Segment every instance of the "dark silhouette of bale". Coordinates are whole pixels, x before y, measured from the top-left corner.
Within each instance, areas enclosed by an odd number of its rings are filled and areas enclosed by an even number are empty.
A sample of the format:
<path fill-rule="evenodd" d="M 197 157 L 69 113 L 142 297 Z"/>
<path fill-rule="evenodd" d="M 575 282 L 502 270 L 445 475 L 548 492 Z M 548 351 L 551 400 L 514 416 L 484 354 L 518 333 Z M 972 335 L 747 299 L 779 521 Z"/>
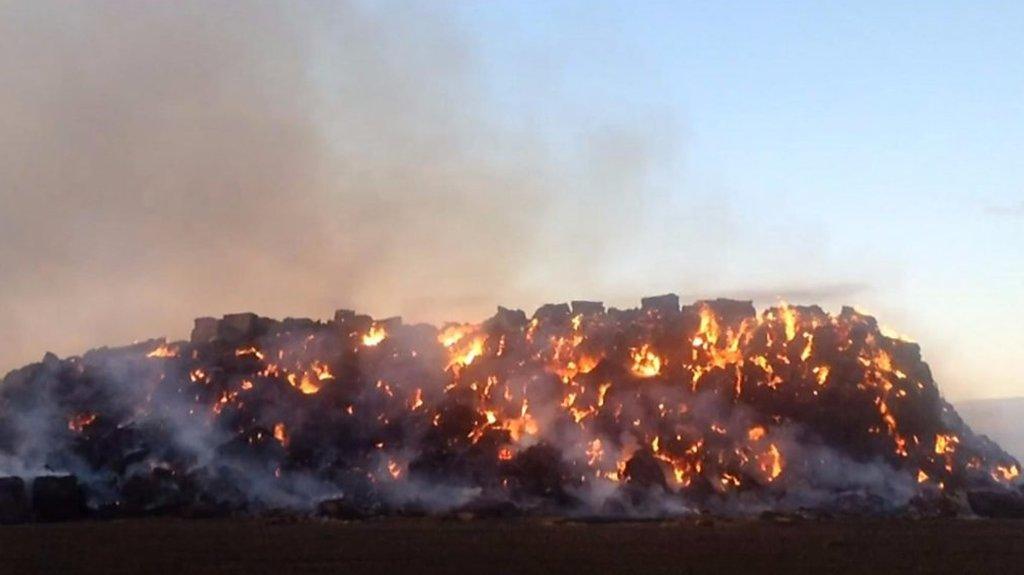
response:
<path fill-rule="evenodd" d="M 316 512 L 317 516 L 335 519 L 354 520 L 367 519 L 378 515 L 382 512 L 380 504 L 374 500 L 362 499 L 354 499 L 343 497 L 329 499 L 322 501 L 317 505 Z"/>
<path fill-rule="evenodd" d="M 675 294 L 666 294 L 664 295 L 641 298 L 641 309 L 645 312 L 653 312 L 665 316 L 670 316 L 678 313 L 680 310 L 679 296 Z"/>
<path fill-rule="evenodd" d="M 223 341 L 234 344 L 246 342 L 254 338 L 257 335 L 258 317 L 255 313 L 238 313 L 225 315 L 218 323 L 217 330 L 217 336 Z"/>
<path fill-rule="evenodd" d="M 1010 518 L 1017 519 L 1024 518 L 1024 495 L 1019 491 L 1007 489 L 1001 490 L 987 489 L 969 491 L 967 495 L 969 504 L 972 511 L 979 516 L 993 518 Z"/>
<path fill-rule="evenodd" d="M 555 448 L 547 444 L 539 444 L 530 447 L 523 451 L 515 458 L 511 467 L 511 474 L 516 480 L 523 494 L 542 497 L 559 497 L 563 495 L 563 474 L 560 452 Z"/>
<path fill-rule="evenodd" d="M 569 321 L 571 314 L 569 305 L 565 303 L 559 304 L 545 304 L 536 310 L 533 317 L 539 321 L 549 323 L 552 325 L 559 325 Z"/>
<path fill-rule="evenodd" d="M 502 331 L 506 332 L 518 329 L 526 325 L 528 321 L 524 311 L 516 309 L 510 309 L 499 306 L 497 312 L 489 321 L 490 324 Z"/>
<path fill-rule="evenodd" d="M 135 475 L 129 478 L 121 487 L 121 511 L 128 515 L 161 514 L 181 508 L 187 503 L 187 499 L 173 474 L 169 471 L 158 468 L 148 475 Z"/>
<path fill-rule="evenodd" d="M 11 524 L 25 522 L 30 518 L 30 510 L 25 483 L 20 477 L 2 477 L 0 481 L 0 524 Z"/>
<path fill-rule="evenodd" d="M 37 477 L 32 483 L 32 506 L 36 519 L 43 521 L 64 521 L 78 519 L 84 517 L 86 510 L 84 494 L 75 475 L 49 476 Z"/>
<path fill-rule="evenodd" d="M 376 321 L 380 326 L 384 328 L 386 332 L 391 332 L 400 328 L 403 324 L 403 320 L 401 316 L 394 316 Z"/>
<path fill-rule="evenodd" d="M 203 344 L 211 342 L 217 337 L 218 323 L 216 319 L 211 317 L 202 317 L 194 320 L 194 326 L 190 336 L 190 342 L 197 344 Z"/>
<path fill-rule="evenodd" d="M 941 492 L 933 496 L 925 496 L 919 495 L 912 498 L 909 504 L 911 514 L 921 517 L 942 518 L 950 518 L 968 515 L 970 510 L 969 502 L 965 494 L 958 490 L 953 492 Z"/>
<path fill-rule="evenodd" d="M 576 300 L 571 302 L 571 306 L 573 315 L 596 315 L 603 314 L 605 310 L 603 302 Z"/>
<path fill-rule="evenodd" d="M 624 475 L 628 483 L 644 488 L 657 487 L 667 490 L 668 487 L 662 462 L 654 457 L 650 451 L 644 449 L 636 452 L 625 465 Z"/>
<path fill-rule="evenodd" d="M 756 317 L 756 310 L 750 300 L 736 300 L 721 298 L 711 300 L 705 300 L 698 302 L 693 306 L 686 307 L 698 307 L 702 305 L 706 305 L 712 310 L 722 323 L 726 325 L 737 326 L 745 319 Z"/>
<path fill-rule="evenodd" d="M 479 519 L 489 518 L 492 519 L 514 517 L 521 514 L 516 505 L 504 498 L 486 494 L 482 494 L 458 508 L 453 512 L 456 516 L 468 518 Z"/>
<path fill-rule="evenodd" d="M 890 503 L 880 496 L 869 493 L 848 493 L 837 496 L 825 510 L 837 516 L 856 517 L 879 517 L 893 514 L 895 510 Z"/>
<path fill-rule="evenodd" d="M 334 317 L 330 324 L 337 334 L 344 338 L 357 331 L 357 323 L 362 323 L 357 321 L 357 317 L 366 317 L 364 316 L 358 316 L 354 310 L 346 309 L 339 309 L 335 311 Z"/>

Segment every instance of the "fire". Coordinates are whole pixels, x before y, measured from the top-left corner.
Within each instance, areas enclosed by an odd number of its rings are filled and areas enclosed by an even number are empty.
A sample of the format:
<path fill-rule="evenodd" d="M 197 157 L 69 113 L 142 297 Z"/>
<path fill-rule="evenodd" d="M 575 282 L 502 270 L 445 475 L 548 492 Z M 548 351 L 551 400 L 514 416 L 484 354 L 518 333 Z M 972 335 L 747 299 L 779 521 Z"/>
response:
<path fill-rule="evenodd" d="M 788 342 L 795 339 L 797 331 L 797 315 L 795 310 L 784 303 L 783 303 L 780 310 L 784 324 L 786 340 Z"/>
<path fill-rule="evenodd" d="M 714 313 L 709 306 L 703 305 L 699 311 L 700 323 L 697 335 L 695 335 L 692 341 L 694 347 L 713 347 L 717 343 L 719 335 L 719 325 Z"/>
<path fill-rule="evenodd" d="M 438 336 L 438 341 L 445 347 L 449 348 L 456 344 L 466 335 L 466 331 L 462 326 L 452 325 L 442 330 Z"/>
<path fill-rule="evenodd" d="M 387 334 L 384 328 L 376 324 L 371 326 L 366 334 L 362 336 L 362 343 L 366 346 L 376 346 L 386 339 Z"/>
<path fill-rule="evenodd" d="M 387 466 L 388 472 L 393 480 L 398 480 L 402 474 L 402 468 L 398 463 L 393 460 L 389 460 Z"/>
<path fill-rule="evenodd" d="M 586 450 L 586 454 L 588 459 L 588 465 L 592 467 L 598 462 L 602 461 L 603 453 L 603 447 L 600 439 L 595 439 L 591 441 Z"/>
<path fill-rule="evenodd" d="M 317 379 L 321 382 L 334 379 L 334 376 L 331 372 L 329 366 L 322 362 L 318 361 L 314 361 L 311 365 L 311 368 L 315 374 Z"/>
<path fill-rule="evenodd" d="M 165 344 L 162 344 L 147 354 L 146 357 L 151 358 L 173 358 L 178 356 L 178 350 Z"/>
<path fill-rule="evenodd" d="M 300 374 L 290 373 L 286 376 L 289 384 L 298 389 L 304 394 L 311 395 L 319 392 L 321 384 L 321 380 L 317 377 L 305 371 Z"/>
<path fill-rule="evenodd" d="M 422 389 L 417 387 L 412 402 L 409 409 L 414 411 L 418 409 L 424 405 Z"/>
<path fill-rule="evenodd" d="M 1014 464 L 1009 465 L 997 465 L 992 475 L 995 479 L 1007 482 L 1011 482 L 1020 476 L 1020 468 Z"/>
<path fill-rule="evenodd" d="M 783 460 L 780 452 L 775 444 L 770 444 L 767 452 L 760 459 L 760 466 L 763 472 L 767 473 L 767 481 L 772 482 L 781 475 L 783 470 Z"/>
<path fill-rule="evenodd" d="M 660 373 L 662 364 L 661 358 L 650 350 L 648 345 L 644 344 L 639 349 L 635 348 L 631 351 L 631 356 L 633 360 L 632 370 L 637 376 L 645 378 L 656 376 Z"/>
<path fill-rule="evenodd" d="M 603 407 L 605 402 L 606 395 L 612 384 L 607 382 L 600 385 L 598 389 L 597 407 Z"/>
<path fill-rule="evenodd" d="M 934 453 L 942 455 L 940 454 L 952 453 L 955 449 L 955 445 L 959 442 L 959 438 L 954 435 L 944 435 L 940 434 L 936 436 L 935 440 Z"/>
<path fill-rule="evenodd" d="M 91 425 L 96 420 L 97 416 L 95 413 L 81 413 L 71 417 L 68 421 L 68 429 L 76 433 L 82 433 L 87 426 Z"/>
<path fill-rule="evenodd" d="M 816 366 L 812 371 L 816 376 L 816 380 L 819 386 L 824 386 L 826 383 L 831 369 L 827 366 Z"/>
<path fill-rule="evenodd" d="M 273 432 L 274 437 L 282 446 L 287 447 L 289 443 L 289 438 L 288 434 L 287 429 L 284 423 L 280 422 L 274 425 Z"/>
<path fill-rule="evenodd" d="M 578 373 L 585 374 L 589 373 L 597 366 L 601 359 L 584 354 L 582 355 L 577 363 Z"/>
<path fill-rule="evenodd" d="M 260 360 L 264 359 L 264 354 L 255 347 L 248 347 L 246 348 L 239 349 L 235 351 L 236 357 L 240 357 L 250 355 L 255 357 Z"/>
<path fill-rule="evenodd" d="M 448 364 L 448 369 L 464 367 L 471 365 L 474 361 L 484 353 L 484 344 L 486 340 L 482 337 L 474 337 L 468 346 L 453 351 L 451 358 Z"/>

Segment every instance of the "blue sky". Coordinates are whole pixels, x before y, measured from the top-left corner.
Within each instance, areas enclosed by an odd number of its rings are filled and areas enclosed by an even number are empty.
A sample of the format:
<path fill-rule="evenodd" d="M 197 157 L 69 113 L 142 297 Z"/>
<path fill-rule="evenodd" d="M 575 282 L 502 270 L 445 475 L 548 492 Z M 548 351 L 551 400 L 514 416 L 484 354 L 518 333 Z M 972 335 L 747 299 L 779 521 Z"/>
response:
<path fill-rule="evenodd" d="M 638 133 L 664 150 L 642 180 L 650 259 L 621 265 L 622 275 L 638 274 L 697 235 L 717 232 L 693 210 L 710 212 L 712 221 L 726 221 L 732 241 L 714 251 L 709 281 L 694 283 L 698 295 L 814 284 L 845 286 L 834 298 L 824 294 L 825 304 L 852 303 L 877 314 L 885 324 L 922 342 L 924 353 L 947 392 L 957 398 L 1024 394 L 1017 367 L 1023 360 L 1024 237 L 1024 4 L 989 2 L 738 3 L 488 2 L 459 4 L 458 23 L 470 35 L 494 113 L 515 130 L 544 134 L 551 153 L 571 159 L 581 142 L 602 126 Z M 669 274 L 703 275 L 683 257 Z"/>

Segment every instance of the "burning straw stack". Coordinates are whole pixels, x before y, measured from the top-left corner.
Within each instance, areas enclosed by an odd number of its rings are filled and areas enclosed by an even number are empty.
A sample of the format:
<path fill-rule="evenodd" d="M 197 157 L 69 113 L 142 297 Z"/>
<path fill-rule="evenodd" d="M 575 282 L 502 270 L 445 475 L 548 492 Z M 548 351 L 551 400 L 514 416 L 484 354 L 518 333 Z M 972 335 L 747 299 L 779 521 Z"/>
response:
<path fill-rule="evenodd" d="M 61 360 L 54 356 L 7 374 L 0 389 L 0 474 L 0 518 L 4 521 L 170 513 L 194 515 L 286 510 L 352 517 L 392 514 L 540 514 L 630 517 L 689 513 L 948 514 L 1024 515 L 1019 463 L 984 436 L 975 435 L 941 397 L 916 344 L 883 335 L 874 319 L 847 307 L 833 317 L 817 307 L 776 306 L 758 314 L 749 301 L 713 300 L 680 307 L 676 295 L 646 298 L 639 309 L 617 310 L 592 301 L 543 306 L 532 316 L 503 308 L 480 324 L 406 325 L 397 318 L 379 320 L 342 309 L 331 321 L 273 320 L 246 313 L 197 320 L 189 342 L 155 340 Z"/>

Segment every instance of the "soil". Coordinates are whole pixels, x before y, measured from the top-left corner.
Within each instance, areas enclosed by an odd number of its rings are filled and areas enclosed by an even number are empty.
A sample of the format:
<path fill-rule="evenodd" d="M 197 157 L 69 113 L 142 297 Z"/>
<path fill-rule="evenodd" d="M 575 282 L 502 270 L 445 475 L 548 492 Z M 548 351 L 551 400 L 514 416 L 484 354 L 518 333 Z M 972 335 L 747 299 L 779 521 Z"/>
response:
<path fill-rule="evenodd" d="M 761 573 L 903 573 L 1010 574 L 1024 571 L 1024 521 L 951 519 L 945 520 L 752 520 L 690 519 L 661 522 L 579 522 L 537 519 L 494 520 L 388 519 L 354 522 L 286 518 L 189 520 L 162 518 L 0 526 L 0 573 L 214 573 L 218 574 L 363 573 L 544 573 L 642 573 L 646 574 Z"/>

